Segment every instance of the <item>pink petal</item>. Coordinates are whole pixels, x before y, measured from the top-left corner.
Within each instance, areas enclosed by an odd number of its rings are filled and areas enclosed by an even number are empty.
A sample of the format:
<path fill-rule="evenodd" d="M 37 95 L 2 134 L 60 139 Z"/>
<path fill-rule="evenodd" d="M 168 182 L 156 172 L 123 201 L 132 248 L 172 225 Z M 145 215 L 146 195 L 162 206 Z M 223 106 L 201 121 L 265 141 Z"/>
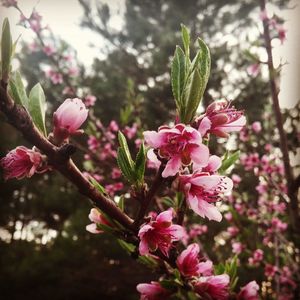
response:
<path fill-rule="evenodd" d="M 207 202 L 207 201 L 200 199 L 199 199 L 196 197 L 189 197 L 188 200 L 188 202 L 192 210 L 197 214 L 204 218 L 206 217 L 210 220 L 214 220 L 218 222 L 220 222 L 222 219 L 222 215 L 214 205 Z"/>
<path fill-rule="evenodd" d="M 156 221 L 160 223 L 171 223 L 173 218 L 173 211 L 174 210 L 171 209 L 167 210 L 161 213 L 157 216 Z"/>
<path fill-rule="evenodd" d="M 202 144 L 200 144 L 196 146 L 198 147 L 193 147 L 190 154 L 191 159 L 198 167 L 202 167 L 207 165 L 208 164 L 209 156 L 209 151 L 208 147 Z"/>
<path fill-rule="evenodd" d="M 146 131 L 143 133 L 145 141 L 149 146 L 154 148 L 158 148 L 164 143 L 165 139 L 165 135 L 159 132 L 153 131 Z"/>
<path fill-rule="evenodd" d="M 175 156 L 171 158 L 166 165 L 166 166 L 163 172 L 162 173 L 162 177 L 166 178 L 167 177 L 171 176 L 175 176 L 179 170 L 181 165 L 181 160 L 180 156 Z"/>
<path fill-rule="evenodd" d="M 204 117 L 200 122 L 198 129 L 198 130 L 200 133 L 202 137 L 206 134 L 207 131 L 211 128 L 211 124 L 212 124 L 210 120 L 208 119 L 210 118 Z"/>
<path fill-rule="evenodd" d="M 205 176 L 198 176 L 191 179 L 190 182 L 191 183 L 195 185 L 203 187 L 203 188 L 208 190 L 214 188 L 219 184 L 221 180 L 221 176 L 215 175 L 211 175 Z"/>

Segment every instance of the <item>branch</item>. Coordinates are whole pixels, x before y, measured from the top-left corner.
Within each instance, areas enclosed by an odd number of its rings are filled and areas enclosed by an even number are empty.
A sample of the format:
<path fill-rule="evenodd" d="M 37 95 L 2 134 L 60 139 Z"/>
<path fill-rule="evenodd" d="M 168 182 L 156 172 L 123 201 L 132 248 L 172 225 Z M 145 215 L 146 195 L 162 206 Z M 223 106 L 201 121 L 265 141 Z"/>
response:
<path fill-rule="evenodd" d="M 71 146 L 67 146 L 57 147 L 51 143 L 42 135 L 40 133 L 33 123 L 31 118 L 25 108 L 16 104 L 6 91 L 7 85 L 5 82 L 1 81 L 0 92 L 0 108 L 14 127 L 22 133 L 26 140 L 38 148 L 48 157 L 49 163 L 51 165 L 73 183 L 78 189 L 81 194 L 86 196 L 92 200 L 93 204 L 128 229 L 130 229 L 133 222 L 128 216 L 119 209 L 113 201 L 100 193 L 82 174 L 70 158 L 70 156 L 74 151 Z"/>
<path fill-rule="evenodd" d="M 276 122 L 277 127 L 279 132 L 280 142 L 280 146 L 282 154 L 288 190 L 288 195 L 290 199 L 289 207 L 289 211 L 291 219 L 291 224 L 294 231 L 297 231 L 299 227 L 299 219 L 298 204 L 297 195 L 293 188 L 294 182 L 292 169 L 290 163 L 288 146 L 287 139 L 284 129 L 283 124 L 283 120 L 282 115 L 280 109 L 278 95 L 279 90 L 276 83 L 275 78 L 275 71 L 273 63 L 272 51 L 270 34 L 269 30 L 268 19 L 263 20 L 264 36 L 265 45 L 268 57 L 269 81 L 271 91 L 271 95 Z M 260 5 L 261 11 L 265 11 L 266 5 L 266 0 L 260 0 Z"/>

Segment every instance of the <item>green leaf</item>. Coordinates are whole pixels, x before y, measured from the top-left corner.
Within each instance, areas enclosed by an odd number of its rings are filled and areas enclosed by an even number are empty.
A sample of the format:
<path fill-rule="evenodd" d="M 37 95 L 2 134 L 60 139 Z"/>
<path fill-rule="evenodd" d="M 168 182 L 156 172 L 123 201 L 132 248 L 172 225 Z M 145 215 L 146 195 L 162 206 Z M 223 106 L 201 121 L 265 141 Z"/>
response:
<path fill-rule="evenodd" d="M 144 177 L 145 168 L 146 160 L 146 154 L 145 150 L 144 143 L 142 143 L 136 157 L 135 166 L 135 174 L 138 181 L 142 182 Z"/>
<path fill-rule="evenodd" d="M 128 158 L 123 148 L 118 148 L 117 155 L 117 162 L 119 167 L 122 172 L 123 176 L 131 183 L 135 181 L 134 170 L 130 163 L 129 164 Z"/>
<path fill-rule="evenodd" d="M 31 90 L 29 94 L 29 104 L 28 106 L 29 112 L 34 123 L 40 131 L 44 136 L 47 136 L 45 124 L 46 101 L 45 97 L 44 92 L 40 84 L 38 82 Z"/>
<path fill-rule="evenodd" d="M 186 105 L 185 113 L 182 117 L 182 121 L 187 124 L 191 122 L 195 114 L 200 102 L 203 95 L 204 89 L 203 82 L 199 71 L 197 67 L 192 73 L 189 80 L 184 92 L 184 96 Z"/>
<path fill-rule="evenodd" d="M 221 168 L 220 166 L 219 172 L 220 174 L 224 174 L 226 170 L 232 166 L 239 158 L 240 154 L 240 152 L 238 149 L 237 151 L 233 153 L 230 155 L 227 153 L 226 152 L 224 159 L 223 157 Z"/>
<path fill-rule="evenodd" d="M 90 175 L 90 180 L 93 186 L 102 194 L 107 194 L 107 193 L 104 187 L 97 181 L 91 176 Z"/>
<path fill-rule="evenodd" d="M 190 40 L 190 36 L 189 32 L 187 28 L 184 24 L 181 24 L 181 29 L 182 39 L 183 43 L 186 56 L 189 57 L 189 50 Z"/>
<path fill-rule="evenodd" d="M 17 104 L 23 105 L 24 107 L 28 109 L 28 105 L 29 99 L 28 99 L 26 91 L 22 81 L 20 73 L 17 70 L 16 73 L 15 71 L 11 77 L 10 77 L 8 85 L 8 92 L 9 94 Z"/>
<path fill-rule="evenodd" d="M 131 156 L 127 142 L 126 138 L 125 137 L 120 130 L 118 133 L 118 138 L 121 149 L 123 149 L 129 164 L 130 164 L 130 165 L 133 170 L 134 166 L 134 163 L 131 157 Z"/>
<path fill-rule="evenodd" d="M 185 81 L 185 55 L 182 49 L 178 46 L 176 46 L 176 48 L 172 62 L 171 73 L 171 77 L 172 91 L 175 99 L 176 105 L 179 111 L 181 110 L 182 103 L 181 98 Z"/>
<path fill-rule="evenodd" d="M 119 207 L 121 211 L 124 211 L 124 207 L 125 197 L 126 196 L 122 195 L 121 196 L 118 203 L 118 207 Z"/>
<path fill-rule="evenodd" d="M 136 248 L 137 247 L 133 244 L 125 242 L 124 240 L 118 239 L 118 242 L 123 249 L 127 251 L 126 252 L 130 253 L 129 254 L 134 252 Z"/>
<path fill-rule="evenodd" d="M 12 43 L 12 39 L 10 30 L 10 26 L 9 22 L 7 18 L 5 18 L 3 22 L 2 28 L 1 45 L 1 67 L 2 73 L 1 77 L 4 82 L 8 82 L 9 74 L 11 65 L 12 49 L 13 48 Z"/>
<path fill-rule="evenodd" d="M 97 226 L 98 229 L 103 231 L 107 233 L 113 234 L 117 231 L 115 229 L 107 225 L 98 223 Z"/>

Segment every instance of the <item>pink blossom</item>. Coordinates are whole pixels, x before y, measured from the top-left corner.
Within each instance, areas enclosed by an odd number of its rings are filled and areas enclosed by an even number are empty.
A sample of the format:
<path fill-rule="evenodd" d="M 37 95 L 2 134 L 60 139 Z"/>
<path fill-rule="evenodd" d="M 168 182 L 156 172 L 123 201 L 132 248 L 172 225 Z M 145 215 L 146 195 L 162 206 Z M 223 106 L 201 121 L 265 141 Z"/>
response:
<path fill-rule="evenodd" d="M 109 125 L 110 130 L 111 130 L 115 132 L 117 132 L 119 129 L 118 123 L 114 120 L 112 120 Z"/>
<path fill-rule="evenodd" d="M 145 142 L 151 147 L 155 149 L 159 149 L 158 154 L 161 158 L 169 159 L 162 174 L 162 177 L 175 176 L 180 169 L 182 164 L 186 166 L 193 162 L 199 167 L 208 165 L 209 153 L 207 146 L 203 145 L 200 133 L 192 127 L 181 124 L 177 124 L 175 127 L 171 128 L 167 126 L 161 126 L 158 131 L 144 131 Z"/>
<path fill-rule="evenodd" d="M 206 277 L 200 277 L 194 284 L 194 288 L 195 292 L 201 296 L 203 300 L 227 300 L 229 297 L 229 285 L 230 279 L 228 275 L 227 274 L 223 274 L 223 275 L 212 276 Z"/>
<path fill-rule="evenodd" d="M 204 225 L 195 224 L 191 225 L 189 233 L 189 237 L 192 239 L 207 232 L 208 228 L 207 229 L 207 225 Z"/>
<path fill-rule="evenodd" d="M 54 47 L 50 45 L 48 45 L 43 48 L 43 52 L 48 56 L 49 56 L 53 55 L 56 51 Z"/>
<path fill-rule="evenodd" d="M 98 229 L 97 224 L 103 224 L 108 226 L 112 226 L 111 225 L 107 219 L 95 208 L 92 208 L 88 217 L 92 223 L 86 226 L 86 230 L 94 234 L 102 233 L 103 231 Z"/>
<path fill-rule="evenodd" d="M 205 167 L 201 168 L 198 167 L 197 164 L 194 164 L 193 166 L 193 170 L 201 169 L 202 172 L 207 172 L 211 174 L 215 174 L 220 167 L 221 167 L 222 163 L 222 162 L 221 158 L 215 155 L 211 155 L 209 158 L 208 163 Z"/>
<path fill-rule="evenodd" d="M 180 186 L 181 190 L 185 193 L 187 202 L 190 207 L 194 212 L 202 217 L 206 217 L 211 220 L 214 220 L 220 222 L 222 218 L 221 214 L 215 205 L 211 204 L 217 201 L 220 196 L 231 191 L 233 186 L 232 180 L 228 177 L 216 175 L 210 175 L 209 173 L 199 172 L 189 175 L 181 175 L 179 178 Z"/>
<path fill-rule="evenodd" d="M 9 179 L 14 178 L 20 179 L 24 177 L 31 177 L 35 173 L 39 171 L 37 170 L 41 167 L 42 161 L 42 156 L 39 152 L 29 149 L 24 146 L 19 146 L 11 151 L 4 157 L 0 161 L 0 165 L 4 171 L 4 176 L 5 180 Z"/>
<path fill-rule="evenodd" d="M 95 96 L 91 95 L 87 95 L 84 99 L 84 102 L 87 108 L 88 107 L 94 106 L 97 99 Z"/>
<path fill-rule="evenodd" d="M 152 281 L 150 284 L 144 283 L 138 284 L 137 286 L 137 290 L 141 295 L 140 300 L 163 300 L 167 299 L 170 294 L 170 292 L 164 288 L 157 282 Z"/>
<path fill-rule="evenodd" d="M 232 242 L 232 252 L 236 254 L 240 254 L 244 248 L 245 247 L 241 244 L 243 243 L 238 242 L 234 242 L 233 244 Z"/>
<path fill-rule="evenodd" d="M 276 29 L 277 29 L 279 39 L 280 39 L 282 45 L 285 42 L 286 38 L 286 32 L 287 32 L 285 28 L 283 27 L 284 26 L 278 25 Z"/>
<path fill-rule="evenodd" d="M 68 86 L 64 87 L 64 88 L 62 92 L 63 95 L 75 95 L 75 92 L 73 88 Z"/>
<path fill-rule="evenodd" d="M 254 122 L 253 122 L 251 126 L 253 131 L 256 133 L 259 133 L 262 129 L 261 123 L 258 121 Z"/>
<path fill-rule="evenodd" d="M 274 277 L 276 273 L 277 271 L 278 273 L 278 268 L 275 266 L 268 264 L 266 264 L 265 269 L 265 276 L 268 277 Z"/>
<path fill-rule="evenodd" d="M 51 70 L 46 71 L 46 76 L 51 80 L 53 84 L 61 84 L 63 83 L 63 79 L 62 74 L 61 74 L 50 69 Z"/>
<path fill-rule="evenodd" d="M 198 257 L 200 250 L 198 244 L 194 243 L 190 245 L 189 245 L 186 250 L 183 251 L 178 257 L 176 261 L 177 266 L 181 274 L 186 277 L 198 276 L 201 274 L 206 276 L 212 274 L 212 261 L 200 262 Z"/>
<path fill-rule="evenodd" d="M 256 281 L 250 281 L 246 286 L 242 287 L 242 288 L 238 295 L 237 299 L 240 300 L 259 300 L 259 294 L 258 296 L 259 287 Z"/>
<path fill-rule="evenodd" d="M 125 136 L 129 139 L 131 139 L 136 135 L 137 131 L 137 125 L 135 122 L 132 126 L 132 127 L 127 126 L 124 128 L 124 132 Z"/>
<path fill-rule="evenodd" d="M 117 168 L 113 168 L 112 171 L 112 176 L 111 174 L 112 179 L 116 179 L 120 177 L 121 175 L 121 171 Z"/>
<path fill-rule="evenodd" d="M 79 69 L 76 67 L 70 67 L 68 71 L 68 75 L 72 77 L 78 76 L 79 72 Z"/>
<path fill-rule="evenodd" d="M 97 137 L 91 135 L 91 136 L 88 137 L 88 142 L 87 140 L 88 148 L 89 150 L 94 151 L 100 147 L 100 143 Z"/>
<path fill-rule="evenodd" d="M 139 250 L 141 255 L 149 254 L 149 252 L 153 252 L 159 249 L 163 254 L 167 256 L 173 242 L 177 241 L 184 237 L 185 233 L 183 226 L 172 224 L 173 212 L 174 210 L 170 209 L 159 214 L 156 218 L 152 219 L 149 223 L 142 225 L 139 231 L 138 235 L 140 239 Z"/>
<path fill-rule="evenodd" d="M 54 113 L 53 117 L 54 129 L 54 136 L 60 139 L 66 139 L 70 135 L 82 132 L 78 130 L 86 119 L 88 115 L 88 111 L 85 107 L 84 103 L 79 98 L 74 98 L 72 99 L 66 99 L 59 107 Z"/>
<path fill-rule="evenodd" d="M 235 226 L 229 226 L 227 229 L 227 231 L 231 237 L 232 237 L 236 236 L 239 232 L 239 229 Z"/>
<path fill-rule="evenodd" d="M 232 174 L 231 178 L 234 184 L 239 184 L 242 180 L 240 176 L 236 174 Z"/>
<path fill-rule="evenodd" d="M 255 77 L 260 73 L 260 64 L 258 63 L 254 63 L 256 64 L 252 64 L 247 67 L 247 72 L 250 76 Z"/>
<path fill-rule="evenodd" d="M 239 111 L 234 108 L 229 101 L 225 100 L 218 100 L 220 101 L 215 101 L 208 106 L 205 114 L 200 117 L 199 122 L 199 126 L 198 130 L 199 130 L 202 136 L 204 136 L 211 133 L 219 137 L 223 137 L 227 138 L 230 132 L 239 131 L 244 127 L 246 123 L 246 119 L 242 111 Z"/>
<path fill-rule="evenodd" d="M 108 193 L 112 196 L 116 193 L 115 192 L 122 190 L 124 188 L 124 184 L 121 182 L 116 182 L 116 183 L 105 185 L 105 188 Z"/>

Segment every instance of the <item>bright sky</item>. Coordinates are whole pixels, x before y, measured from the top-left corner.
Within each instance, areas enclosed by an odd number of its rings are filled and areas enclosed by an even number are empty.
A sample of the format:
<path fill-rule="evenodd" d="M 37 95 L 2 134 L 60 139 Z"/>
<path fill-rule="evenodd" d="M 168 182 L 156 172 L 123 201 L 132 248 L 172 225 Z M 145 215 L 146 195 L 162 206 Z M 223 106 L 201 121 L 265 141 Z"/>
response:
<path fill-rule="evenodd" d="M 106 43 L 98 35 L 93 33 L 87 29 L 83 29 L 78 26 L 83 12 L 81 7 L 77 0 L 60 1 L 48 0 L 19 0 L 19 5 L 27 16 L 29 16 L 33 7 L 37 5 L 38 12 L 43 16 L 44 24 L 49 24 L 54 33 L 61 36 L 73 46 L 77 51 L 79 60 L 89 67 L 93 61 L 94 57 L 103 58 L 106 56 L 98 49 Z M 300 17 L 300 0 L 292 0 L 290 7 L 297 7 L 294 9 L 279 12 L 286 21 L 285 26 L 288 30 L 287 39 L 283 46 L 278 43 L 274 45 L 274 60 L 276 65 L 281 60 L 288 63 L 283 67 L 280 87 L 281 91 L 279 95 L 280 99 L 280 103 L 282 107 L 292 107 L 299 101 L 300 97 Z M 14 37 L 22 34 L 21 39 L 26 40 L 31 40 L 34 35 L 30 31 L 18 26 L 13 25 L 19 21 L 19 13 L 13 8 L 8 9 L 1 7 L 0 15 L 1 19 L 5 16 L 9 17 Z M 110 5 L 113 11 L 119 10 L 124 11 L 124 0 L 102 0 Z M 112 20 L 110 25 L 116 29 L 122 29 L 122 18 L 117 15 Z M 91 47 L 92 43 L 99 47 Z"/>

